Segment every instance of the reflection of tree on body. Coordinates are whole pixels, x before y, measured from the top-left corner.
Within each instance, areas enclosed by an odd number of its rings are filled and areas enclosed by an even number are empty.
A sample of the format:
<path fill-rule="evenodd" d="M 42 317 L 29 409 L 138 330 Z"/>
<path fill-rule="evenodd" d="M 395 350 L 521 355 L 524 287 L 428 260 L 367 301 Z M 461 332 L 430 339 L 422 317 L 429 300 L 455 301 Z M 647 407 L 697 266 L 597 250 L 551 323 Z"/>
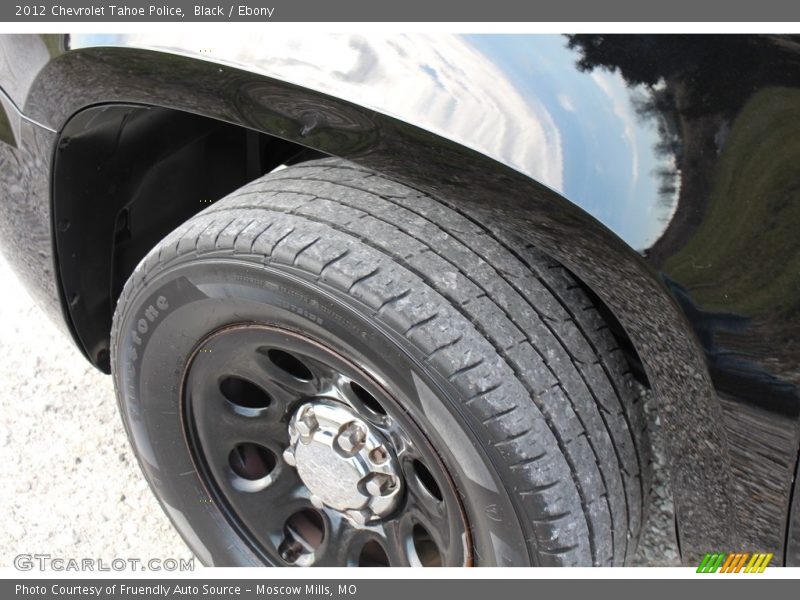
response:
<path fill-rule="evenodd" d="M 660 139 L 653 147 L 655 155 L 661 159 L 661 164 L 653 172 L 660 182 L 657 190 L 659 197 L 658 204 L 666 211 L 662 220 L 664 224 L 668 224 L 680 187 L 680 179 L 678 168 L 683 152 L 678 120 L 673 109 L 674 103 L 672 88 L 657 84 L 647 88 L 647 93 L 632 93 L 631 100 L 635 112 L 641 122 L 654 122 Z"/>
<path fill-rule="evenodd" d="M 586 72 L 601 67 L 618 71 L 628 83 L 655 86 L 660 82 L 673 83 L 680 82 L 686 91 L 680 109 L 688 116 L 737 110 L 756 88 L 768 81 L 773 85 L 796 84 L 796 69 L 787 68 L 787 59 L 800 67 L 800 37 L 716 35 L 597 35 L 585 34 L 568 36 L 568 47 L 581 53 L 577 66 Z"/>
<path fill-rule="evenodd" d="M 677 209 L 667 230 L 647 252 L 651 260 L 658 266 L 696 230 L 706 212 L 711 180 L 719 153 L 730 130 L 732 120 L 754 91 L 765 85 L 795 85 L 796 73 L 800 63 L 800 37 L 712 35 L 587 35 L 568 35 L 568 46 L 579 53 L 578 67 L 585 72 L 600 68 L 618 72 L 629 85 L 645 86 L 646 95 L 633 97 L 633 104 L 639 117 L 655 122 L 661 139 L 653 150 L 669 165 L 658 169 L 660 204 L 665 207 L 673 204 L 677 192 Z M 795 68 L 788 68 L 787 61 L 794 64 Z"/>
<path fill-rule="evenodd" d="M 650 262 L 687 291 L 686 297 L 701 310 L 750 317 L 750 326 L 741 331 L 723 331 L 713 327 L 716 340 L 727 351 L 768 366 L 766 370 L 798 384 L 796 365 L 775 364 L 770 355 L 786 356 L 785 348 L 800 348 L 800 241 L 800 227 L 800 138 L 800 36 L 630 36 L 570 35 L 568 45 L 579 53 L 578 65 L 583 71 L 604 68 L 617 72 L 630 84 L 644 85 L 648 92 L 644 100 L 633 100 L 639 116 L 658 121 L 661 140 L 655 152 L 674 157 L 678 204 L 668 228 L 647 252 Z M 669 173 L 657 173 L 662 182 L 661 194 L 670 193 Z M 765 341 L 757 360 L 750 353 L 755 338 Z"/>

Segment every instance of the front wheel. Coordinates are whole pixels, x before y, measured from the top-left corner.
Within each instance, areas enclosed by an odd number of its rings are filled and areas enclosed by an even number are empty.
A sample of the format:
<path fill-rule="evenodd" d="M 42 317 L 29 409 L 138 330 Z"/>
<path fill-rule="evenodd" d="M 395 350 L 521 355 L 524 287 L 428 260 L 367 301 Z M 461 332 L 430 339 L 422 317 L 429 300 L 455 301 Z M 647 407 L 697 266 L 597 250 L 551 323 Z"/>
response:
<path fill-rule="evenodd" d="M 112 364 L 122 415 L 144 472 L 168 515 L 200 560 L 209 565 L 448 565 L 620 565 L 633 555 L 646 508 L 649 477 L 648 447 L 627 364 L 595 308 L 565 270 L 526 245 L 493 233 L 448 206 L 341 160 L 323 160 L 296 166 L 262 177 L 186 222 L 149 253 L 130 278 L 119 301 L 112 334 Z"/>

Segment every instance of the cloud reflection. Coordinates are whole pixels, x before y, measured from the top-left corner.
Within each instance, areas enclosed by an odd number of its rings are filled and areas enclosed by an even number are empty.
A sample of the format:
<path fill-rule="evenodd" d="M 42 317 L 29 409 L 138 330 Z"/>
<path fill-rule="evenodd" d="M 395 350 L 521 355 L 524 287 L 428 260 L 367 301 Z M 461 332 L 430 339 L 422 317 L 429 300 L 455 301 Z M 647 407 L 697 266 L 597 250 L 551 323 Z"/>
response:
<path fill-rule="evenodd" d="M 563 190 L 563 160 L 560 133 L 548 111 L 541 105 L 523 97 L 496 66 L 464 38 L 447 35 L 361 35 L 339 34 L 300 36 L 296 34 L 216 34 L 211 42 L 206 35 L 188 33 L 120 35 L 115 44 L 182 52 L 203 52 L 202 56 L 247 68 L 337 96 L 415 124 L 494 157 L 556 189 Z M 82 36 L 74 36 L 73 47 L 93 43 Z"/>
<path fill-rule="evenodd" d="M 139 33 L 115 36 L 73 35 L 72 46 L 120 45 L 171 51 L 242 67 L 332 95 L 407 121 L 495 158 L 553 188 L 595 216 L 637 250 L 646 248 L 661 234 L 674 206 L 659 205 L 658 182 L 652 173 L 664 162 L 652 151 L 659 138 L 654 128 L 637 117 L 630 90 L 619 76 L 602 70 L 584 74 L 575 68 L 576 54 L 568 49 L 562 36 L 520 35 L 372 34 L 224 33 L 213 36 L 188 32 L 164 34 Z"/>

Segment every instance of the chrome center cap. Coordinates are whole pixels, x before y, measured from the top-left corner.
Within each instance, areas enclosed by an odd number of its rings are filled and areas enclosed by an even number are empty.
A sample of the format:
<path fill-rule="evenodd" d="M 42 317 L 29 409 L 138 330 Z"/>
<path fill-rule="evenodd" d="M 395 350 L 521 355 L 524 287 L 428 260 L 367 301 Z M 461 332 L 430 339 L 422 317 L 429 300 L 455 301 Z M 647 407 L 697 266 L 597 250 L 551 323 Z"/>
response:
<path fill-rule="evenodd" d="M 288 465 L 295 467 L 301 479 L 311 493 L 311 501 L 318 509 L 324 506 L 337 510 L 360 526 L 390 514 L 400 500 L 403 484 L 396 459 L 378 432 L 346 405 L 332 400 L 320 399 L 305 404 L 298 408 L 290 420 L 288 428 L 291 443 L 282 456 Z"/>

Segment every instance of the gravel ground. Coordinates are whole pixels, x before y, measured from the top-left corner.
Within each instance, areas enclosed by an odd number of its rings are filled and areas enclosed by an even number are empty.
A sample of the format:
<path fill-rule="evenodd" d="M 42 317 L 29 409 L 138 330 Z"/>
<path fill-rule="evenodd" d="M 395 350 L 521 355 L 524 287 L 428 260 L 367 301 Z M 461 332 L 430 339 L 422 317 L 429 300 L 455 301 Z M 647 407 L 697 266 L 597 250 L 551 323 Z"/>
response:
<path fill-rule="evenodd" d="M 117 411 L 111 379 L 95 370 L 38 309 L 5 263 L 0 257 L 0 286 L 5 291 L 0 306 L 0 349 L 3 389 L 0 405 L 0 509 L 6 522 L 0 542 L 0 566 L 10 566 L 17 553 L 48 553 L 53 556 L 101 558 L 109 563 L 113 558 L 187 558 L 192 555 L 174 530 L 150 491 L 131 452 Z"/>
<path fill-rule="evenodd" d="M 4 384 L 0 404 L 0 510 L 6 517 L 0 541 L 0 566 L 11 566 L 17 553 L 41 553 L 64 557 L 93 557 L 109 562 L 114 558 L 189 558 L 191 554 L 171 526 L 150 491 L 131 452 L 118 415 L 111 380 L 89 366 L 83 357 L 35 306 L 2 257 L 0 261 L 0 286 L 5 291 L 0 306 L 0 379 Z M 651 402 L 647 402 L 648 414 L 653 431 L 656 472 L 650 518 L 635 561 L 636 566 L 676 566 L 678 562 L 674 538 L 671 494 L 665 479 L 663 441 L 658 433 L 658 420 Z"/>

